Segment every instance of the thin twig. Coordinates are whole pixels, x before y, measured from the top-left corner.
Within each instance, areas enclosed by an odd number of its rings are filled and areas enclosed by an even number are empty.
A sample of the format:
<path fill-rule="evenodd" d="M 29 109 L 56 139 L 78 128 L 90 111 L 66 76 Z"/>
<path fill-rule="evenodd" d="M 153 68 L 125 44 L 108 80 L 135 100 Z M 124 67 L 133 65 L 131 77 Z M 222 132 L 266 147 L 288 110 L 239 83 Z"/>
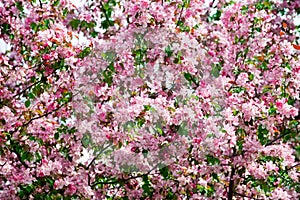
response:
<path fill-rule="evenodd" d="M 96 155 L 86 168 L 88 170 L 90 167 L 95 161 L 105 150 L 111 146 L 111 144 L 107 145 L 104 149 L 103 147 L 100 152 Z M 102 148 L 104 145 L 103 143 Z"/>
<path fill-rule="evenodd" d="M 144 176 L 149 175 L 158 165 L 158 164 L 156 165 L 150 170 L 146 173 L 135 176 L 132 176 L 128 178 L 124 179 L 124 178 L 120 180 L 120 179 L 113 181 L 101 182 L 103 181 L 93 183 L 91 186 L 92 187 L 93 187 L 99 184 L 114 184 L 124 182 L 126 182 L 132 179 L 140 178 Z"/>
<path fill-rule="evenodd" d="M 279 135 L 278 137 L 272 140 L 265 145 L 266 146 L 270 146 L 271 145 L 278 140 L 289 134 L 288 131 L 286 134 L 285 130 L 285 126 L 284 125 L 282 126 L 284 129 L 284 134 Z"/>
<path fill-rule="evenodd" d="M 41 82 L 42 82 L 42 79 L 30 85 L 21 91 L 14 95 L 11 99 L 12 99 L 20 95 L 32 87 L 36 85 Z"/>
<path fill-rule="evenodd" d="M 180 13 L 178 19 L 176 23 L 176 27 L 174 28 L 177 28 L 179 24 L 179 22 L 181 19 L 182 14 L 184 7 L 183 5 L 182 5 Z"/>
<path fill-rule="evenodd" d="M 106 20 L 111 27 L 112 25 L 106 12 L 104 8 L 104 6 L 102 2 L 103 1 L 100 1 L 101 9 L 104 14 Z"/>
<path fill-rule="evenodd" d="M 300 166 L 300 163 L 298 163 L 286 169 L 288 171 L 294 168 L 295 167 Z"/>
<path fill-rule="evenodd" d="M 234 193 L 235 195 L 240 196 L 246 198 L 248 198 L 252 200 L 262 200 L 264 199 L 254 198 L 253 197 L 242 194 L 235 192 Z"/>
<path fill-rule="evenodd" d="M 41 0 L 39 0 L 40 8 L 42 9 L 43 8 Z"/>

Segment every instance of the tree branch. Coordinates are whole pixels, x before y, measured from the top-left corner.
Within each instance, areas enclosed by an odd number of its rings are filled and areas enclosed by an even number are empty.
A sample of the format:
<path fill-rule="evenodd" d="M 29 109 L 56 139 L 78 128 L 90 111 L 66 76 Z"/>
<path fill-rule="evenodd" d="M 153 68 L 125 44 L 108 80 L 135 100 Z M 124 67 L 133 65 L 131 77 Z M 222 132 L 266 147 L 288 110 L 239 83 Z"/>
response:
<path fill-rule="evenodd" d="M 103 1 L 100 1 L 101 9 L 104 14 L 106 20 L 111 27 L 112 25 L 106 12 L 104 8 L 104 6 L 102 2 Z"/>
<path fill-rule="evenodd" d="M 103 181 L 96 182 L 91 185 L 91 187 L 94 187 L 99 184 L 114 184 L 119 183 L 126 182 L 132 179 L 140 178 L 146 175 L 149 175 L 158 165 L 157 163 L 153 168 L 146 173 L 135 176 L 132 176 L 124 179 L 124 178 L 120 180 L 120 179 L 113 181 L 101 182 Z"/>
<path fill-rule="evenodd" d="M 95 156 L 86 168 L 88 170 L 90 167 L 95 161 L 105 150 L 111 146 L 111 144 L 107 145 L 104 149 L 103 147 L 100 152 Z M 104 145 L 103 143 L 102 148 Z"/>
<path fill-rule="evenodd" d="M 42 79 L 28 86 L 24 89 L 16 94 L 10 99 L 12 99 L 20 95 L 32 87 L 36 85 L 41 82 L 42 82 Z"/>
<path fill-rule="evenodd" d="M 179 24 L 179 22 L 181 19 L 182 14 L 184 7 L 184 5 L 182 5 L 182 8 L 181 8 L 179 16 L 176 23 L 176 27 L 174 28 L 177 28 Z"/>
<path fill-rule="evenodd" d="M 4 164 L 0 164 L 1 167 L 4 167 L 5 166 L 7 162 L 5 160 Z"/>
<path fill-rule="evenodd" d="M 39 119 L 47 116 L 57 111 L 63 107 L 67 104 L 70 103 L 68 102 L 70 101 L 66 102 L 61 105 L 55 109 L 42 115 L 35 117 L 31 118 L 30 120 L 23 124 L 22 125 L 21 127 L 25 127 L 27 126 L 33 121 L 37 119 Z M 10 132 L 10 134 L 12 134 L 16 132 L 19 128 L 18 126 L 16 129 Z M 73 94 L 72 98 L 78 94 L 78 93 L 74 95 Z"/>
<path fill-rule="evenodd" d="M 249 196 L 235 192 L 234 193 L 235 195 L 240 196 L 246 198 L 248 198 L 254 200 L 262 200 L 264 199 L 254 198 L 251 196 Z"/>
<path fill-rule="evenodd" d="M 25 162 L 23 161 L 20 154 L 16 148 L 15 142 L 9 138 L 10 143 L 12 143 L 12 149 L 10 148 L 8 148 L 10 151 L 16 154 L 18 159 L 21 163 L 26 169 L 31 168 L 36 168 L 31 166 L 30 166 Z"/>
<path fill-rule="evenodd" d="M 294 168 L 295 167 L 300 166 L 300 163 L 298 163 L 286 169 L 288 171 Z"/>
<path fill-rule="evenodd" d="M 41 0 L 39 0 L 40 8 L 42 9 L 43 8 Z"/>
<path fill-rule="evenodd" d="M 288 134 L 290 133 L 286 133 L 285 130 L 286 130 L 284 124 L 282 127 L 284 130 L 283 129 L 284 133 L 280 135 L 276 138 L 267 143 L 265 146 L 270 146 L 271 145 L 278 140 L 282 138 Z"/>
<path fill-rule="evenodd" d="M 227 199 L 230 200 L 234 199 L 233 198 L 234 192 L 234 181 L 233 177 L 235 173 L 235 169 L 232 165 L 231 170 L 230 179 L 228 189 Z"/>

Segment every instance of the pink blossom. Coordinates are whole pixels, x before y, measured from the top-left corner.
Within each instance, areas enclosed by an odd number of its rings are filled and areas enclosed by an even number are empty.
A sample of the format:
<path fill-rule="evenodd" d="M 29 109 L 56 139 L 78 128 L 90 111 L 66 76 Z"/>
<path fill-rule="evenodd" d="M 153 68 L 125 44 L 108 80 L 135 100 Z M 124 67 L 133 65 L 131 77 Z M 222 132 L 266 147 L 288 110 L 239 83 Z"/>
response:
<path fill-rule="evenodd" d="M 63 180 L 62 179 L 58 179 L 56 180 L 55 181 L 53 187 L 56 189 L 62 189 L 63 188 L 65 184 Z"/>
<path fill-rule="evenodd" d="M 52 57 L 48 54 L 44 54 L 46 55 L 43 55 L 43 59 L 46 60 L 50 60 L 51 58 Z"/>
<path fill-rule="evenodd" d="M 287 200 L 291 199 L 291 196 L 286 192 L 288 191 L 283 191 L 283 189 L 279 187 L 277 188 L 276 188 L 272 191 L 271 196 L 272 199 L 281 200 L 281 199 L 283 200 Z"/>
<path fill-rule="evenodd" d="M 296 1 L 290 3 L 275 1 L 260 5 L 257 0 L 233 1 L 224 0 L 212 2 L 208 7 L 205 0 L 183 1 L 148 1 L 103 1 L 99 5 L 89 1 L 74 5 L 68 0 L 40 4 L 22 0 L 0 2 L 1 30 L 0 46 L 5 43 L 8 47 L 1 51 L 0 60 L 0 155 L 1 186 L 0 199 L 32 199 L 42 193 L 51 193 L 56 189 L 65 196 L 76 196 L 83 199 L 103 199 L 107 198 L 124 199 L 166 199 L 170 198 L 183 199 L 228 199 L 228 191 L 234 190 L 232 199 L 244 198 L 238 194 L 259 199 L 297 199 L 298 194 L 288 180 L 298 181 L 297 160 L 295 148 L 298 144 L 295 138 L 282 137 L 286 132 L 296 133 L 299 110 L 298 89 L 300 85 L 299 62 L 299 46 L 294 41 L 298 32 L 291 16 L 296 16 L 300 5 Z M 270 182 L 270 175 L 277 175 L 284 170 L 289 175 L 285 179 L 277 178 L 270 192 L 266 192 L 262 184 Z M 263 158 L 277 158 L 272 162 Z"/>
<path fill-rule="evenodd" d="M 66 195 L 72 195 L 76 193 L 77 189 L 75 185 L 73 184 L 69 184 L 66 191 L 65 192 Z"/>

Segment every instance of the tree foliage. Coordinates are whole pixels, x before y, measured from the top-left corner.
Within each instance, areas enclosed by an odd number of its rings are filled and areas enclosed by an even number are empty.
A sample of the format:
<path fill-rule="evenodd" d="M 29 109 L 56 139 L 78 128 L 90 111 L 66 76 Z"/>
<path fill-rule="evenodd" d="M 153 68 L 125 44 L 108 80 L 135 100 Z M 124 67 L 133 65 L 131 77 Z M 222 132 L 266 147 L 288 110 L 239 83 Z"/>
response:
<path fill-rule="evenodd" d="M 299 161 L 300 157 L 299 134 L 300 104 L 299 27 L 293 19 L 300 14 L 300 3 L 296 0 L 262 0 L 234 1 L 222 0 L 209 2 L 201 0 L 126 1 L 122 0 L 87 1 L 80 5 L 68 0 L 7 0 L 0 2 L 0 41 L 5 44 L 0 53 L 0 199 L 7 199 L 244 199 L 298 199 L 300 191 L 299 178 Z"/>

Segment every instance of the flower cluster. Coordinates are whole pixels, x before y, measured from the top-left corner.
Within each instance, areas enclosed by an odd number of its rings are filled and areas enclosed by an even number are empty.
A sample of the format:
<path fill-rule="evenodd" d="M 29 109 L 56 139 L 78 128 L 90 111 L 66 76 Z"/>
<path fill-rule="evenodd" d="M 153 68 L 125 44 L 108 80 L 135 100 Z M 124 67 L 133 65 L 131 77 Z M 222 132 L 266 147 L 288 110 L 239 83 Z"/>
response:
<path fill-rule="evenodd" d="M 235 1 L 220 0 L 212 3 L 202 0 L 179 0 L 165 1 L 135 0 L 131 1 L 123 0 L 88 1 L 76 6 L 69 0 L 8 1 L 0 2 L 0 41 L 8 47 L 0 53 L 0 199 L 221 199 L 298 199 L 300 191 L 299 178 L 300 78 L 298 34 L 299 30 L 293 19 L 300 14 L 300 4 L 296 1 L 261 0 Z"/>

